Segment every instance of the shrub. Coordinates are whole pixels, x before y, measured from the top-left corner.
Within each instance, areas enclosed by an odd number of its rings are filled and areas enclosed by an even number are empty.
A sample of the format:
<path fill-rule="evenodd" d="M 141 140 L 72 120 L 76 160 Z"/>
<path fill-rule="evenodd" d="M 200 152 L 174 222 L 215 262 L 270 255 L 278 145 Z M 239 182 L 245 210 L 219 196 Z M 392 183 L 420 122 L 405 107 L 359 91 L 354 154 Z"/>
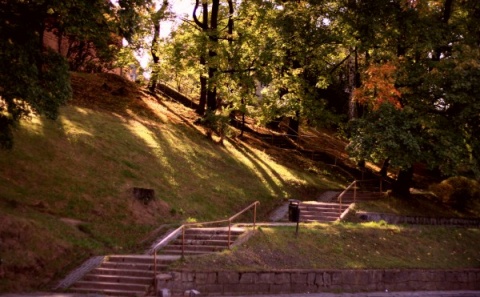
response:
<path fill-rule="evenodd" d="M 480 200 L 480 185 L 477 181 L 464 177 L 459 176 L 457 177 L 452 177 L 445 180 L 438 184 L 431 186 L 431 190 L 442 202 L 451 206 L 459 210 L 464 210 L 472 200 Z"/>

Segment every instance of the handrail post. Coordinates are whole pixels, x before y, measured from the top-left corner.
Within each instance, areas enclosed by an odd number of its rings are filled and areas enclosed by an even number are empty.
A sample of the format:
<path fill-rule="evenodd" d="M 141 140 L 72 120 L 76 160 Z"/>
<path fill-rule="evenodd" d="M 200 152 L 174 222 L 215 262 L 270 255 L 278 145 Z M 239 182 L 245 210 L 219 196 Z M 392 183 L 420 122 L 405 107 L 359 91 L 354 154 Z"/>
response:
<path fill-rule="evenodd" d="M 185 226 L 183 226 L 182 231 L 182 258 L 184 258 L 185 242 Z"/>
<path fill-rule="evenodd" d="M 354 204 L 356 201 L 356 193 L 357 185 L 357 181 L 354 181 Z"/>
<path fill-rule="evenodd" d="M 231 235 L 231 220 L 229 220 L 228 233 L 228 249 L 230 249 L 231 245 L 230 247 L 231 243 L 230 245 Z"/>
<path fill-rule="evenodd" d="M 339 216 L 341 215 L 342 211 L 342 200 L 343 192 L 339 197 Z"/>
<path fill-rule="evenodd" d="M 254 210 L 253 225 L 253 230 L 255 230 L 256 226 L 256 211 L 257 203 L 255 203 L 254 206 Z"/>
<path fill-rule="evenodd" d="M 157 252 L 155 249 L 154 254 L 154 289 L 156 292 L 157 288 L 157 276 L 156 278 L 157 274 Z"/>

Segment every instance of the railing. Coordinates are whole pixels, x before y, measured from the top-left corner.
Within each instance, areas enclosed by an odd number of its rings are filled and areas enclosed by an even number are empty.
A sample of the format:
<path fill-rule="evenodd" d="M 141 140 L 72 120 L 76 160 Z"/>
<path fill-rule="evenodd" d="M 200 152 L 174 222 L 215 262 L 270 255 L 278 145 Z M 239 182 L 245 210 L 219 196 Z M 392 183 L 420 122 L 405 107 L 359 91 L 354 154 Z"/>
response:
<path fill-rule="evenodd" d="M 359 183 L 359 188 L 364 187 L 370 190 L 371 191 L 375 191 L 382 192 L 388 188 L 389 186 L 390 188 L 390 182 L 384 178 L 383 177 L 379 177 L 379 178 L 364 180 L 357 180 L 357 183 Z"/>
<path fill-rule="evenodd" d="M 343 214 L 342 213 L 343 206 L 343 202 L 342 200 L 344 195 L 353 187 L 354 195 L 353 194 L 354 204 L 356 200 L 357 180 L 355 180 L 339 195 L 337 199 L 339 203 L 339 215 Z"/>
<path fill-rule="evenodd" d="M 353 203 L 357 202 L 356 201 L 357 195 L 357 191 L 361 190 L 361 185 L 369 184 L 375 186 L 369 186 L 372 188 L 378 189 L 378 192 L 383 192 L 384 187 L 384 183 L 389 182 L 384 179 L 382 177 L 378 179 L 362 180 L 356 180 L 354 181 L 343 191 L 341 193 L 338 197 L 337 200 L 339 203 L 339 211 L 340 215 L 342 214 L 343 198 L 344 195 L 349 191 L 353 190 Z M 378 188 L 377 186 L 378 183 Z"/>
<path fill-rule="evenodd" d="M 164 238 L 153 247 L 154 275 L 154 284 L 156 289 L 157 262 L 157 250 L 161 247 L 165 246 L 171 240 L 177 237 L 179 232 L 181 232 L 182 240 L 182 251 L 181 256 L 183 259 L 185 252 L 185 229 L 195 226 L 200 226 L 220 224 L 224 223 L 228 223 L 228 249 L 232 248 L 231 247 L 231 230 L 232 222 L 241 215 L 252 208 L 253 208 L 253 231 L 256 227 L 256 222 L 257 206 L 261 203 L 258 201 L 256 201 L 251 204 L 236 214 L 227 219 L 223 220 L 213 221 L 208 222 L 188 223 L 182 225 L 169 234 L 168 236 Z"/>

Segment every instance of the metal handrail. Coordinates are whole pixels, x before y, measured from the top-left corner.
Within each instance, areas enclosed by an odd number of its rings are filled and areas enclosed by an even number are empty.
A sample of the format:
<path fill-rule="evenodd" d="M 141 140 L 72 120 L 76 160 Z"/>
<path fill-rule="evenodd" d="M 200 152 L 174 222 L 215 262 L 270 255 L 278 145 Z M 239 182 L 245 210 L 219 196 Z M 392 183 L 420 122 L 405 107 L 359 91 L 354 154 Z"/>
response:
<path fill-rule="evenodd" d="M 345 194 L 354 187 L 353 188 L 354 193 L 353 198 L 353 203 L 357 202 L 356 201 L 357 192 L 357 188 L 361 189 L 359 188 L 361 187 L 357 187 L 358 184 L 366 182 L 370 182 L 374 181 L 374 182 L 378 181 L 378 179 L 370 179 L 366 180 L 356 180 L 351 183 L 344 191 L 343 190 L 339 196 L 338 195 L 337 201 L 339 201 L 339 211 L 340 215 L 342 212 L 342 208 L 343 204 L 342 199 Z M 382 177 L 379 179 L 379 192 L 383 192 L 383 188 L 382 188 L 384 180 Z"/>
<path fill-rule="evenodd" d="M 356 188 L 357 180 L 355 180 L 339 195 L 337 199 L 339 202 L 339 213 L 341 216 L 342 210 L 342 199 L 345 193 L 348 191 L 353 187 L 354 193 L 354 204 L 356 200 Z"/>
<path fill-rule="evenodd" d="M 214 221 L 193 223 L 187 223 L 183 224 L 168 235 L 159 242 L 152 248 L 154 256 L 154 284 L 156 288 L 157 263 L 156 259 L 157 253 L 157 249 L 163 245 L 167 243 L 173 238 L 178 235 L 181 230 L 182 234 L 182 252 L 181 256 L 184 257 L 185 245 L 185 232 L 186 228 L 194 226 L 200 226 L 216 224 L 224 223 L 228 223 L 228 248 L 231 249 L 231 242 L 230 244 L 231 236 L 231 227 L 232 221 L 253 207 L 254 208 L 253 223 L 253 231 L 256 227 L 256 215 L 257 213 L 256 208 L 260 203 L 259 201 L 255 201 L 245 208 L 239 212 L 227 219 Z"/>

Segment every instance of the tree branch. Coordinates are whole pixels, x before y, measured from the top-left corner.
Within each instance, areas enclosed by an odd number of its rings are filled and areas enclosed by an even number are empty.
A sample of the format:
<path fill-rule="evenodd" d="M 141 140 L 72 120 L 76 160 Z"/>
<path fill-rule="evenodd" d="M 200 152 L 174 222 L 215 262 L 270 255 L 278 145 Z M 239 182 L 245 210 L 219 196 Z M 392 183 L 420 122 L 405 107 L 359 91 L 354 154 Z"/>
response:
<path fill-rule="evenodd" d="M 193 18 L 196 25 L 202 28 L 204 27 L 204 24 L 203 24 L 199 21 L 197 16 L 196 13 L 197 10 L 199 5 L 199 0 L 196 0 L 196 1 L 193 13 Z M 204 13 L 206 13 L 205 10 Z"/>
<path fill-rule="evenodd" d="M 333 67 L 333 69 L 331 69 L 330 74 L 331 74 L 339 67 L 349 58 L 350 58 L 351 54 L 350 52 L 342 61 Z"/>

